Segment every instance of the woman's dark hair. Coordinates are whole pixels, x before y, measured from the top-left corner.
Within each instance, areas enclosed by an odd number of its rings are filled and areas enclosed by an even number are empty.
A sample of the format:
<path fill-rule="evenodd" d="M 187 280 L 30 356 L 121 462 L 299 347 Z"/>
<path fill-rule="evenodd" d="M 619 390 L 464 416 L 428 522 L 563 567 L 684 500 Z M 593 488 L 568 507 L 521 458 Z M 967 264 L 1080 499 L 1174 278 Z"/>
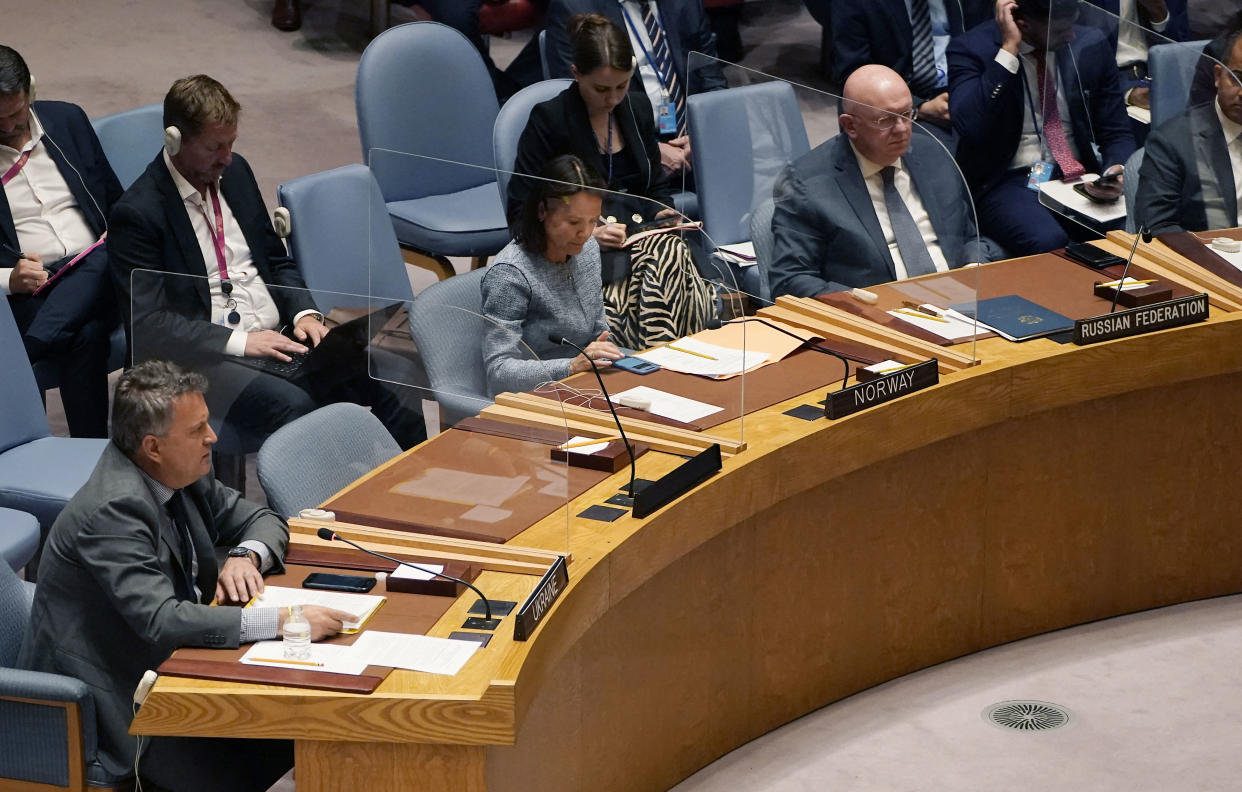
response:
<path fill-rule="evenodd" d="M 634 54 L 628 35 L 605 16 L 598 14 L 579 14 L 571 18 L 568 30 L 572 51 L 572 61 L 579 75 L 586 75 L 605 65 L 624 73 L 634 68 Z"/>
<path fill-rule="evenodd" d="M 556 157 L 548 162 L 539 175 L 538 179 L 515 174 L 513 178 L 526 180 L 530 188 L 512 225 L 511 232 L 516 242 L 528 252 L 542 255 L 546 253 L 547 239 L 543 221 L 539 216 L 539 209 L 545 202 L 559 200 L 567 202 L 570 197 L 585 190 L 593 192 L 603 190 L 606 185 L 596 171 L 575 156 L 567 154 Z"/>

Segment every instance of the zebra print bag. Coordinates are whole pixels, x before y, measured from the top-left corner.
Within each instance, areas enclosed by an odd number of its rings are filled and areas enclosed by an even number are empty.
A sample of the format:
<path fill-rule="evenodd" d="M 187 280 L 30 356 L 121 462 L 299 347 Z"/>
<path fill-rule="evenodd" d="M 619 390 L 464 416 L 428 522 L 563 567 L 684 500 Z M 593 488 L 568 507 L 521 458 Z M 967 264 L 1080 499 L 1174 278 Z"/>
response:
<path fill-rule="evenodd" d="M 627 278 L 603 285 L 603 303 L 612 341 L 621 346 L 642 350 L 704 329 L 707 320 L 717 314 L 718 299 L 717 286 L 701 277 L 693 262 L 689 247 L 676 233 L 665 233 L 644 238 L 630 247 L 631 271 Z"/>

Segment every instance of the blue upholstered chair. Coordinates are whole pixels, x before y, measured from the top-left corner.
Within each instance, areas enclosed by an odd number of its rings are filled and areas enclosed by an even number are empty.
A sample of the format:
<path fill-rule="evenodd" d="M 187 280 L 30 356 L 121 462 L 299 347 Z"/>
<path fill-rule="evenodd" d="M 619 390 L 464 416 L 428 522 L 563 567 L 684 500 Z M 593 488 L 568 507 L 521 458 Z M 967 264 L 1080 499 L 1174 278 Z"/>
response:
<path fill-rule="evenodd" d="M 479 259 L 495 254 L 509 241 L 504 209 L 496 189 L 491 137 L 498 109 L 492 82 L 480 54 L 461 33 L 439 23 L 419 22 L 393 27 L 375 38 L 362 54 L 356 78 L 356 106 L 363 156 L 375 175 L 401 245 L 435 256 L 467 256 Z"/>
<path fill-rule="evenodd" d="M 18 789 L 54 789 L 77 790 L 114 786 L 117 780 L 105 772 L 96 761 L 97 739 L 94 700 L 87 686 L 79 680 L 61 675 L 14 668 L 29 618 L 34 589 L 32 584 L 25 583 L 5 564 L 0 564 L 0 787 Z"/>
<path fill-rule="evenodd" d="M 1150 94 L 1151 128 L 1154 129 L 1179 114 L 1186 109 L 1195 72 L 1203 54 L 1203 48 L 1209 42 L 1202 41 L 1162 44 L 1151 47 L 1148 54 L 1148 68 L 1151 79 Z"/>
<path fill-rule="evenodd" d="M 38 520 L 28 513 L 0 507 L 0 560 L 13 570 L 19 570 L 33 558 L 39 546 L 40 532 Z"/>
<path fill-rule="evenodd" d="M 507 201 L 507 188 L 516 158 L 519 140 L 534 106 L 556 96 L 574 82 L 568 79 L 546 79 L 541 82 L 535 83 L 518 91 L 501 107 L 494 124 L 492 142 L 500 197 L 503 203 Z"/>
<path fill-rule="evenodd" d="M 148 166 L 162 146 L 164 125 L 162 119 L 163 103 L 154 103 L 95 119 L 91 122 L 102 146 L 107 159 L 123 188 L 127 189 Z"/>
<path fill-rule="evenodd" d="M 752 213 L 750 220 L 750 233 L 756 257 L 756 264 L 754 268 L 758 277 L 758 296 L 765 305 L 772 302 L 769 273 L 772 262 L 774 239 L 771 225 L 774 212 L 774 200 L 770 197 L 759 204 Z"/>
<path fill-rule="evenodd" d="M 410 313 L 410 330 L 422 357 L 433 391 L 432 395 L 439 406 L 441 426 L 450 426 L 463 418 L 474 415 L 493 402 L 488 393 L 481 345 L 486 321 L 482 316 L 481 281 L 486 270 L 476 270 L 433 285 L 419 294 Z"/>
<path fill-rule="evenodd" d="M 0 368 L 5 374 L 0 380 L 0 484 L 0 506 L 27 512 L 36 517 L 45 533 L 64 506 L 88 478 L 108 440 L 52 437 L 36 383 L 7 300 L 0 299 Z"/>
<path fill-rule="evenodd" d="M 273 510 L 284 516 L 296 516 L 302 509 L 315 507 L 352 482 L 401 453 L 401 449 L 380 421 L 366 408 L 350 403 L 336 403 L 318 409 L 286 425 L 269 437 L 258 453 L 258 477 Z M 323 448 L 332 448 L 332 454 L 322 454 Z"/>

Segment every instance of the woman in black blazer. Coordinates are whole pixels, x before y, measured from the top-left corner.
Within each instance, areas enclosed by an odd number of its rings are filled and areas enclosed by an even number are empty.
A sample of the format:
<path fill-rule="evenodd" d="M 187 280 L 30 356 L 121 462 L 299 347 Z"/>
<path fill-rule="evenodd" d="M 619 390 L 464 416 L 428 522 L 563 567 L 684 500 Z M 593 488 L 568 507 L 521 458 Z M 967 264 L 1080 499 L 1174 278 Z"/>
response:
<path fill-rule="evenodd" d="M 511 223 L 515 221 L 533 181 L 522 178 L 522 174 L 539 174 L 551 158 L 572 153 L 603 175 L 611 193 L 605 195 L 603 213 L 594 235 L 602 252 L 605 310 L 614 339 L 622 346 L 644 348 L 700 330 L 717 309 L 716 287 L 700 278 L 685 242 L 674 233 L 658 234 L 624 247 L 629 224 L 678 215 L 671 207 L 672 189 L 661 164 L 654 120 L 645 96 L 632 100 L 628 93 L 635 62 L 628 35 L 600 14 L 577 15 L 570 22 L 574 84 L 554 98 L 535 106 L 519 141 L 513 177 L 509 183 L 507 204 Z"/>

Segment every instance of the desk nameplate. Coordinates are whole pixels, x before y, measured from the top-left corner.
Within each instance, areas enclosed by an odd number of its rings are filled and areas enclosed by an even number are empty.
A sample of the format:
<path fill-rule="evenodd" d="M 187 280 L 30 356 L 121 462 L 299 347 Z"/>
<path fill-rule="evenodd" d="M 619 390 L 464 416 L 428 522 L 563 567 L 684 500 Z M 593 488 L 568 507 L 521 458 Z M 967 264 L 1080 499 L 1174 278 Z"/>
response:
<path fill-rule="evenodd" d="M 554 562 L 522 605 L 517 614 L 514 626 L 514 641 L 526 641 L 534 632 L 555 601 L 561 596 L 568 584 L 568 574 L 564 557 L 558 557 Z"/>
<path fill-rule="evenodd" d="M 862 383 L 828 393 L 824 410 L 826 416 L 830 419 L 837 419 L 868 408 L 937 384 L 939 379 L 938 361 L 934 358 Z"/>
<path fill-rule="evenodd" d="M 1191 324 L 1209 318 L 1209 297 L 1204 293 L 1079 320 L 1075 321 L 1073 343 L 1080 346 Z"/>

